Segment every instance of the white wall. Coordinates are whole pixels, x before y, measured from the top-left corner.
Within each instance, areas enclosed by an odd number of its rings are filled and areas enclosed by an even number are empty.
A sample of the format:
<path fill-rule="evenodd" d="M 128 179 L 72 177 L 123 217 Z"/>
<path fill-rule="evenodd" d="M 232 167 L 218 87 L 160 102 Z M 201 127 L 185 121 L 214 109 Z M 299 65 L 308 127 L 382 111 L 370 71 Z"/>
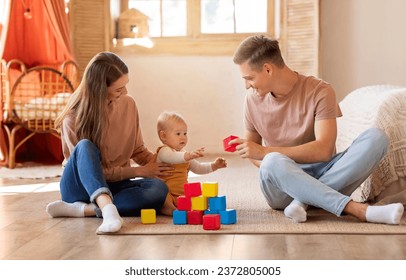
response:
<path fill-rule="evenodd" d="M 206 147 L 206 153 L 222 153 L 222 139 L 232 134 L 243 136 L 242 115 L 244 97 L 246 92 L 243 81 L 236 66 L 232 61 L 232 57 L 166 56 L 138 56 L 118 53 L 130 67 L 130 81 L 128 87 L 129 92 L 136 100 L 139 111 L 144 139 L 148 148 L 155 150 L 160 144 L 156 130 L 156 119 L 163 110 L 174 110 L 183 115 L 188 124 L 189 144 L 185 147 L 189 150 L 201 147 Z"/>
<path fill-rule="evenodd" d="M 321 31 L 322 37 L 321 44 L 322 78 L 331 83 L 336 90 L 339 101 L 351 91 L 359 87 L 376 84 L 394 84 L 406 87 L 406 0 L 321 0 Z"/>

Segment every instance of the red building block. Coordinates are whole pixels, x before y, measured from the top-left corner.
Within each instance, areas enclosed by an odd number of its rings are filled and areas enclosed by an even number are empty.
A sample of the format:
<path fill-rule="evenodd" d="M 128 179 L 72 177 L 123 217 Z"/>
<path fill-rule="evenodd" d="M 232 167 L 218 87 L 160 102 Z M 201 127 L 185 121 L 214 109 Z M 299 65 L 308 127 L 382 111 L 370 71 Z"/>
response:
<path fill-rule="evenodd" d="M 180 195 L 177 199 L 177 209 L 179 210 L 186 211 L 190 211 L 191 209 L 191 205 L 192 205 L 191 201 L 191 197 L 181 196 Z"/>
<path fill-rule="evenodd" d="M 187 212 L 187 220 L 188 224 L 195 225 L 199 225 L 203 223 L 203 211 L 193 210 Z"/>
<path fill-rule="evenodd" d="M 201 196 L 202 194 L 201 186 L 200 182 L 197 182 L 193 183 L 185 183 L 184 186 L 184 190 L 185 196 L 192 197 Z"/>
<path fill-rule="evenodd" d="M 235 152 L 236 150 L 236 146 L 239 144 L 230 145 L 228 144 L 231 140 L 239 138 L 237 136 L 231 135 L 230 136 L 224 139 L 223 142 L 224 150 L 228 152 Z"/>
<path fill-rule="evenodd" d="M 220 217 L 220 215 L 218 214 L 208 214 L 203 216 L 203 229 L 206 230 L 219 230 L 221 226 Z"/>

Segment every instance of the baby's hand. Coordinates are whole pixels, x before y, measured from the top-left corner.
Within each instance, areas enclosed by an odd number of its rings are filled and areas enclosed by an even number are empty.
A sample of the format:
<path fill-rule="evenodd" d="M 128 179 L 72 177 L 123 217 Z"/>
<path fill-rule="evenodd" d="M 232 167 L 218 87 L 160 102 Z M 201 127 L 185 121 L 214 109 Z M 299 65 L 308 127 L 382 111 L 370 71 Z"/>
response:
<path fill-rule="evenodd" d="M 188 161 L 192 160 L 193 159 L 199 158 L 204 156 L 204 148 L 200 148 L 196 150 L 191 152 L 186 152 L 184 156 L 185 160 Z"/>
<path fill-rule="evenodd" d="M 212 163 L 212 167 L 213 171 L 217 170 L 218 169 L 227 167 L 227 163 L 225 159 L 223 158 L 218 158 Z"/>

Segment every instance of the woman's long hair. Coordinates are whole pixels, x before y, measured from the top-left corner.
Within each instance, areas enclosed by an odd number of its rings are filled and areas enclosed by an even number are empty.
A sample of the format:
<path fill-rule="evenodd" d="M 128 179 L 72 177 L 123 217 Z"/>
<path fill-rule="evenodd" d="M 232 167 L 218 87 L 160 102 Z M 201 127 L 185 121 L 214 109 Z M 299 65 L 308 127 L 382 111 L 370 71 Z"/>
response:
<path fill-rule="evenodd" d="M 62 112 L 55 121 L 55 128 L 60 132 L 63 120 L 68 114 L 72 114 L 75 120 L 75 131 L 77 140 L 88 139 L 96 145 L 100 150 L 104 129 L 108 125 L 107 114 L 107 109 L 108 95 L 107 88 L 120 78 L 123 74 L 128 74 L 128 67 L 116 54 L 109 52 L 102 52 L 94 56 L 87 66 L 80 84 L 69 100 L 67 104 Z"/>

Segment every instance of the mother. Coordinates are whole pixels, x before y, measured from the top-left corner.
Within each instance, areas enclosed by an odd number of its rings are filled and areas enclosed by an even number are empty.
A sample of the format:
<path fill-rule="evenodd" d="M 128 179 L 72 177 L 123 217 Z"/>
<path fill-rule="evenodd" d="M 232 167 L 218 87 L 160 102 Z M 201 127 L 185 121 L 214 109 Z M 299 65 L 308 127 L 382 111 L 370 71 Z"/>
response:
<path fill-rule="evenodd" d="M 155 177 L 168 174 L 172 168 L 167 164 L 155 162 L 153 153 L 148 150 L 144 145 L 139 123 L 138 111 L 134 100 L 127 93 L 126 85 L 129 81 L 127 65 L 116 55 L 110 52 L 101 52 L 92 59 L 87 66 L 81 82 L 78 88 L 72 96 L 64 110 L 55 122 L 56 128 L 61 132 L 64 161 L 64 169 L 60 184 L 60 190 L 62 199 L 48 204 L 46 211 L 53 217 L 77 217 L 94 216 L 103 217 L 103 221 L 96 233 L 116 232 L 120 230 L 123 221 L 120 215 L 125 216 L 132 216 L 139 215 L 140 210 L 144 208 L 152 208 L 159 210 L 163 204 L 168 191 L 165 183 Z M 139 166 L 131 166 L 131 160 L 135 161 Z M 143 177 L 142 179 L 132 180 L 136 177 Z"/>

